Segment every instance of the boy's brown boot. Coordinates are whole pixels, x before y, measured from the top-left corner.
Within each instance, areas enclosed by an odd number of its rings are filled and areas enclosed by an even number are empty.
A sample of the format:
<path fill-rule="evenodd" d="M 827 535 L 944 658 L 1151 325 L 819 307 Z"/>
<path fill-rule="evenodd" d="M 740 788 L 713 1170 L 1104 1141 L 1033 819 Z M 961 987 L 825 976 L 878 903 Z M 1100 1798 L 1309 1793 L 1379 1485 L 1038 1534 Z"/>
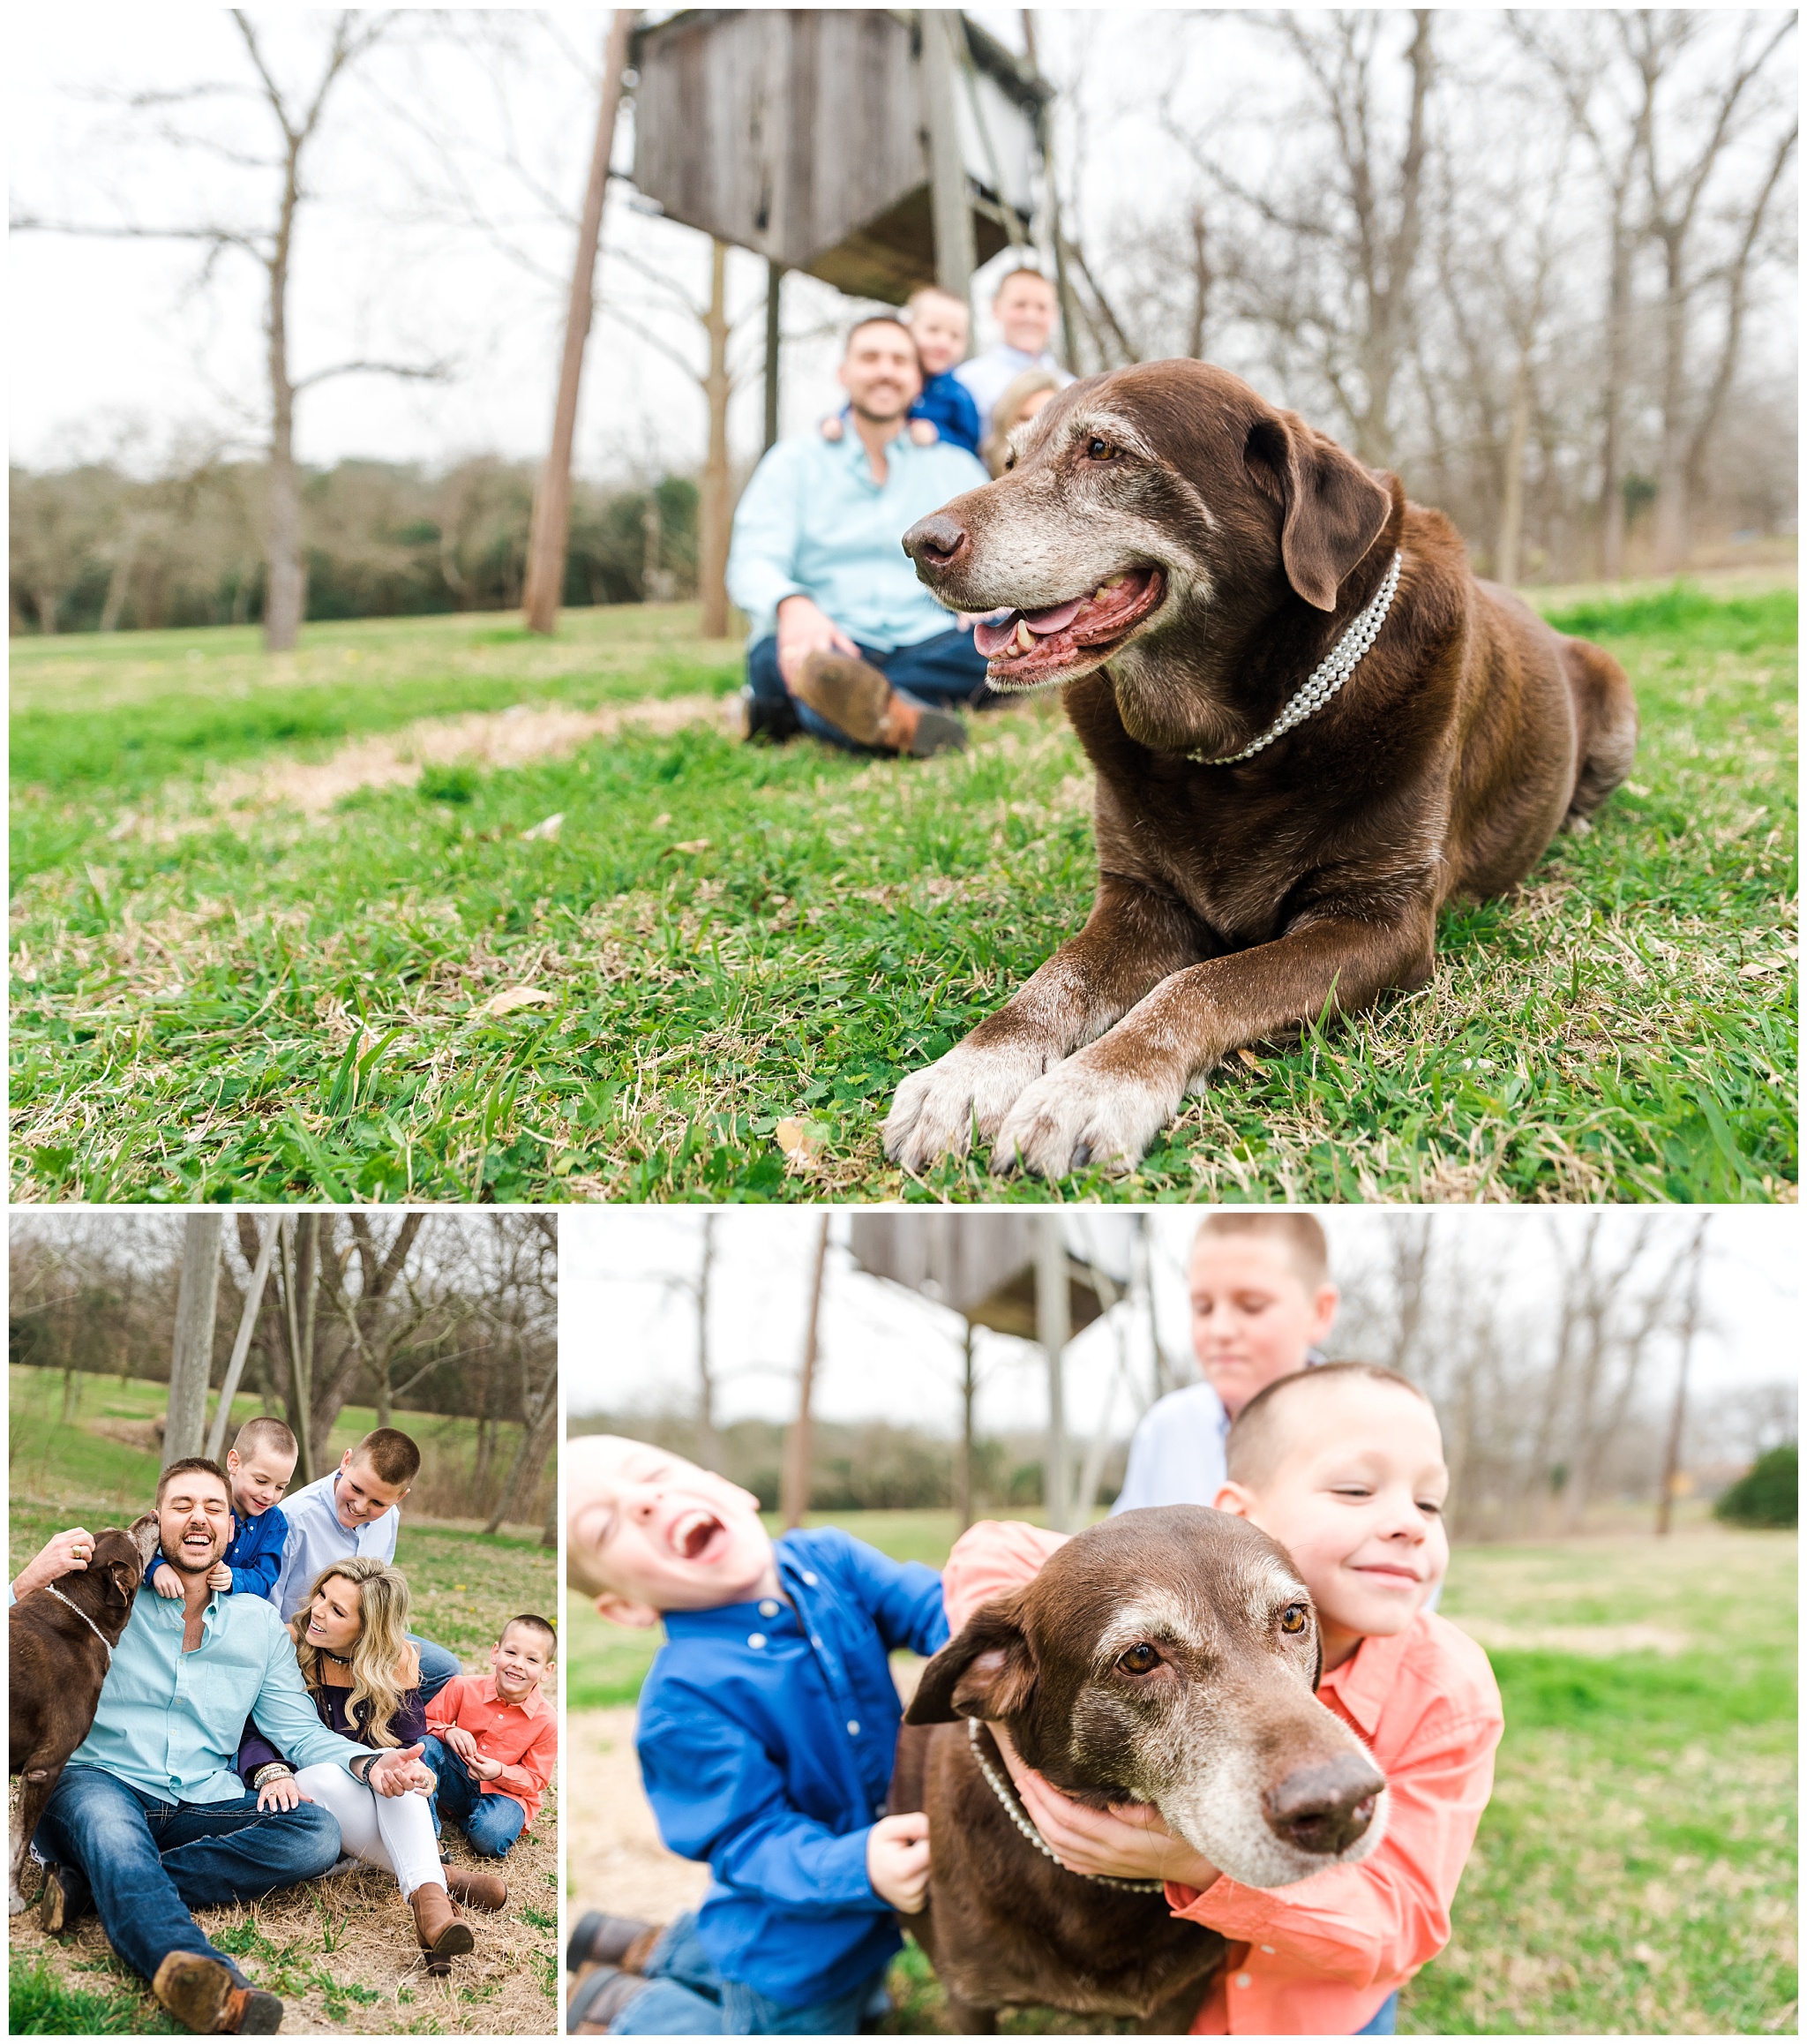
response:
<path fill-rule="evenodd" d="M 581 1918 L 568 1940 L 566 1964 L 573 1973 L 592 1964 L 611 1965 L 630 1974 L 641 1974 L 666 1927 L 601 1912 L 589 1912 Z"/>
<path fill-rule="evenodd" d="M 162 2007 L 191 2033 L 201 2034 L 267 2034 L 278 2032 L 284 2013 L 281 2001 L 272 1994 L 237 1983 L 225 1965 L 199 1954 L 180 1951 L 167 1954 L 151 1982 L 154 1995 Z"/>
<path fill-rule="evenodd" d="M 421 1884 L 413 1893 L 409 1900 L 420 1946 L 431 1961 L 441 1964 L 473 1950 L 475 1940 L 470 1928 L 458 1915 L 445 1886 L 436 1882 Z"/>
<path fill-rule="evenodd" d="M 896 692 L 881 671 L 861 658 L 819 651 L 806 658 L 791 686 L 791 693 L 859 745 L 921 757 L 965 748 L 967 733 L 957 717 L 923 707 Z"/>
<path fill-rule="evenodd" d="M 634 2000 L 648 1990 L 649 1984 L 611 1965 L 598 1965 L 579 1978 L 566 2000 L 566 2033 L 571 2036 L 608 2034 L 614 2019 Z"/>

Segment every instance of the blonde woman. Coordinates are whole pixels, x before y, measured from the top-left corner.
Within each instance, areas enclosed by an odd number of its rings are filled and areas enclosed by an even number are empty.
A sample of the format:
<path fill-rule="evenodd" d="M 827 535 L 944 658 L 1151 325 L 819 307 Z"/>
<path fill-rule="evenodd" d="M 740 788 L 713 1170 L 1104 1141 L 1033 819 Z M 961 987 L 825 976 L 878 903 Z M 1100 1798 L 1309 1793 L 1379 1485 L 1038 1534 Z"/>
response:
<path fill-rule="evenodd" d="M 426 1733 L 417 1655 L 408 1639 L 409 1594 L 405 1578 L 392 1566 L 371 1556 L 337 1560 L 321 1572 L 289 1626 L 300 1671 L 323 1724 L 347 1738 L 376 1748 L 420 1747 Z M 449 1868 L 440 1860 L 426 1794 L 382 1795 L 361 1785 L 342 1769 L 310 1765 L 298 1772 L 250 1725 L 239 1753 L 239 1772 L 263 1807 L 287 1809 L 305 1800 L 327 1808 L 339 1822 L 345 1854 L 393 1873 L 413 1914 L 420 1944 L 437 1970 L 474 1946 L 472 1930 L 459 1916 L 453 1897 L 491 1910 L 503 1905 L 506 1887 L 497 1876 Z"/>
<path fill-rule="evenodd" d="M 1002 475 L 1009 436 L 1015 428 L 1040 411 L 1061 386 L 1062 379 L 1053 371 L 1033 367 L 1016 376 L 1002 391 L 992 412 L 989 432 L 981 451 L 993 477 Z"/>

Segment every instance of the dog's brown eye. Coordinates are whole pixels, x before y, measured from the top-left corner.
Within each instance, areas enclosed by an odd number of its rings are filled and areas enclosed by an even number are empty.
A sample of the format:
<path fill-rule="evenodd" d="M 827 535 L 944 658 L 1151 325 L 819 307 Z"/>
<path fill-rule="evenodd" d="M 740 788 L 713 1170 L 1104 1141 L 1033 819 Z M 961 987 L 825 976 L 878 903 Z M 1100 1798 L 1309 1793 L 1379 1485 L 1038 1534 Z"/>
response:
<path fill-rule="evenodd" d="M 1089 458 L 1098 461 L 1107 461 L 1114 457 L 1118 451 L 1112 443 L 1098 436 L 1092 436 L 1087 442 L 1086 452 Z"/>
<path fill-rule="evenodd" d="M 1295 1604 L 1286 1608 L 1282 1613 L 1279 1620 L 1282 1631 L 1295 1635 L 1306 1629 L 1308 1619 L 1307 1611 L 1303 1605 Z"/>
<path fill-rule="evenodd" d="M 1144 1675 L 1160 1665 L 1160 1655 L 1152 1646 L 1145 1642 L 1140 1642 L 1131 1648 L 1120 1657 L 1117 1665 L 1125 1672 L 1133 1675 Z"/>

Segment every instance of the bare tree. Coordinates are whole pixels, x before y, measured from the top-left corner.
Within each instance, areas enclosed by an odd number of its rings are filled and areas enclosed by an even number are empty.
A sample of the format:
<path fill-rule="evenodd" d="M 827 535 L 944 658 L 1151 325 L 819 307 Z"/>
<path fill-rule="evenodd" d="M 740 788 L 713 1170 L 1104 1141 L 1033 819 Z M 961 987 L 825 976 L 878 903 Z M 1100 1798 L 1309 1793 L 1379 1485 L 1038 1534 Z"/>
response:
<path fill-rule="evenodd" d="M 219 1286 L 221 1245 L 223 1215 L 217 1210 L 202 1210 L 186 1216 L 175 1326 L 163 1454 L 164 1464 L 200 1454 L 203 1447 Z"/>
<path fill-rule="evenodd" d="M 799 1372 L 799 1398 L 797 1416 L 786 1438 L 781 1484 L 780 1514 L 786 1529 L 798 1526 L 808 1507 L 813 1448 L 813 1401 L 819 1352 L 819 1329 L 829 1244 L 829 1213 L 825 1209 L 821 1217 L 806 1325 L 805 1345 Z"/>
<path fill-rule="evenodd" d="M 338 362 L 297 376 L 291 367 L 289 308 L 296 234 L 302 208 L 311 195 L 305 169 L 331 95 L 340 81 L 394 26 L 392 13 L 344 10 L 333 18 L 327 47 L 312 82 L 296 90 L 280 83 L 257 25 L 245 11 L 231 13 L 255 81 L 253 92 L 277 131 L 274 154 L 249 154 L 203 125 L 178 126 L 171 117 L 176 109 L 207 108 L 225 95 L 243 96 L 243 87 L 209 82 L 180 91 L 134 94 L 127 106 L 154 121 L 159 137 L 171 147 L 206 152 L 238 173 L 265 173 L 274 177 L 274 216 L 266 226 L 227 219 L 156 225 L 54 222 L 30 214 L 14 219 L 14 228 L 104 237 L 190 241 L 206 248 L 205 278 L 222 255 L 234 252 L 250 257 L 264 272 L 268 486 L 266 510 L 264 635 L 268 651 L 289 650 L 296 645 L 306 604 L 300 485 L 294 451 L 295 406 L 301 394 L 331 379 L 365 372 L 435 380 L 446 373 L 444 363 L 407 363 L 361 357 Z"/>

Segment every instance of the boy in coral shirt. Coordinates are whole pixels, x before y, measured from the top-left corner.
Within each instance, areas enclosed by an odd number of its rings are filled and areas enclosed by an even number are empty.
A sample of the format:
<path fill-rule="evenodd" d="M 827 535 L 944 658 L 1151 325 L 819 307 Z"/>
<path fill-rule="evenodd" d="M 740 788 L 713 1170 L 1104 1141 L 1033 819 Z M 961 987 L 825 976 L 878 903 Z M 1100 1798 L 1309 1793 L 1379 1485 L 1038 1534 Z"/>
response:
<path fill-rule="evenodd" d="M 1078 1873 L 1164 1881 L 1174 1913 L 1219 1931 L 1232 1947 L 1192 2028 L 1203 2034 L 1392 2034 L 1399 1987 L 1448 1943 L 1451 1900 L 1492 1786 L 1492 1756 L 1503 1726 L 1498 1691 L 1484 1653 L 1457 1627 L 1422 1607 L 1448 1566 L 1442 1510 L 1449 1483 L 1436 1415 L 1418 1388 L 1392 1372 L 1361 1364 L 1331 1364 L 1280 1379 L 1245 1406 L 1232 1429 L 1218 1508 L 1246 1517 L 1287 1547 L 1316 1604 L 1324 1658 L 1318 1696 L 1361 1737 L 1388 1780 L 1386 1837 L 1369 1859 L 1276 1890 L 1250 1890 L 1227 1879 L 1163 1828 L 1157 1811 L 1142 1805 L 1095 1812 L 1063 1796 L 1016 1757 L 1001 1726 L 993 1730 L 1029 1814 L 1061 1863 Z M 949 1626 L 957 1631 L 983 1603 L 1030 1580 L 1062 1537 L 1016 1523 L 977 1525 L 956 1544 L 942 1578 Z"/>
<path fill-rule="evenodd" d="M 473 1848 L 484 1856 L 502 1858 L 536 1815 L 558 1753 L 557 1709 L 540 1691 L 556 1659 L 556 1632 L 549 1621 L 536 1614 L 522 1614 L 508 1620 L 491 1654 L 491 1676 L 461 1675 L 448 1682 L 428 1704 L 424 1760 L 439 1777 L 433 1806 L 436 1822 L 441 1807 L 461 1824 Z"/>

